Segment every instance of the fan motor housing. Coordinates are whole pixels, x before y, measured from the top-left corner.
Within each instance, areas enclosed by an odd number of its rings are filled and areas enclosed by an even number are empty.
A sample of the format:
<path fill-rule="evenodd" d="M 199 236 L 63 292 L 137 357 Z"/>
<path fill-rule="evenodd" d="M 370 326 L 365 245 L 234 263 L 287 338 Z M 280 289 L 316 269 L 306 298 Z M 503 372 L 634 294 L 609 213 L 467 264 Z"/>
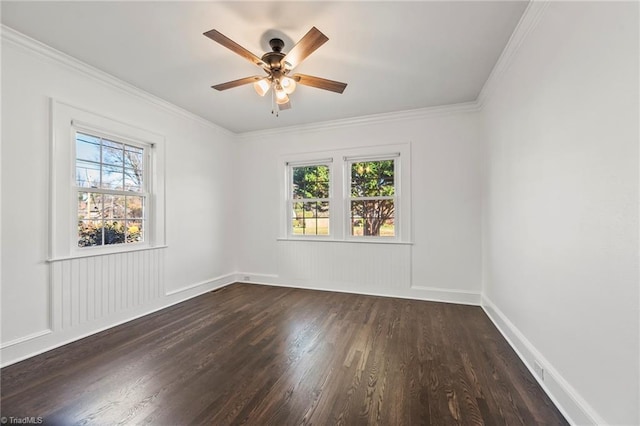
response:
<path fill-rule="evenodd" d="M 282 49 L 284 46 L 284 42 L 278 38 L 274 38 L 269 41 L 269 44 L 273 51 L 264 54 L 261 59 L 270 66 L 271 69 L 277 69 L 281 68 L 282 59 L 285 57 L 285 53 L 282 53 Z"/>
<path fill-rule="evenodd" d="M 284 46 L 284 41 L 278 38 L 274 38 L 269 41 L 269 44 L 272 49 L 272 51 L 277 52 L 281 52 Z"/>

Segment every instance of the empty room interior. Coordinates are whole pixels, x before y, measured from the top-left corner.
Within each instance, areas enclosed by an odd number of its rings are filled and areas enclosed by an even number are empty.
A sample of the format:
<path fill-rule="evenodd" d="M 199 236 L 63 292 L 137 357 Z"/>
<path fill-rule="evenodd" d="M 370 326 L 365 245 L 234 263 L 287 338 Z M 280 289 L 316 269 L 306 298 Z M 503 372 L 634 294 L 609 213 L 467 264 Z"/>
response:
<path fill-rule="evenodd" d="M 640 425 L 640 82 L 640 4 L 636 1 L 479 1 L 281 1 L 1 2 L 1 415 L 3 424 L 216 424 Z"/>

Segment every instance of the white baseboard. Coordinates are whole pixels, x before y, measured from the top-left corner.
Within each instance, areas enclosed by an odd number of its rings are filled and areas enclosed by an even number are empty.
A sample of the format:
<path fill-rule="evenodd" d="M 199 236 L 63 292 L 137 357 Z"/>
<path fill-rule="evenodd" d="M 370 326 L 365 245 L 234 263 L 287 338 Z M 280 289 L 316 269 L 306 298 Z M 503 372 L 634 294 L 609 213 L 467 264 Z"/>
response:
<path fill-rule="evenodd" d="M 188 291 L 198 287 L 205 286 L 217 285 L 217 287 L 227 285 L 236 281 L 237 281 L 237 274 L 231 273 L 195 283 L 181 288 L 165 292 L 165 296 L 171 296 L 180 293 Z"/>
<path fill-rule="evenodd" d="M 19 338 L 7 342 L 0 345 L 0 349 L 4 349 L 13 346 L 32 340 L 36 339 L 43 336 L 50 334 L 54 331 L 48 328 L 41 331 Z"/>
<path fill-rule="evenodd" d="M 395 291 L 381 291 L 378 289 L 368 289 L 339 282 L 322 282 L 306 280 L 286 279 L 273 274 L 265 274 L 245 272 L 237 272 L 236 277 L 238 282 L 284 287 L 336 292 L 374 296 L 401 298 L 406 299 L 430 301 L 478 306 L 480 305 L 480 293 L 458 290 L 452 290 L 432 287 L 420 286 L 412 286 L 401 292 Z"/>
<path fill-rule="evenodd" d="M 463 305 L 479 306 L 481 301 L 481 296 L 480 292 L 475 292 L 464 290 L 450 289 L 446 289 L 435 287 L 415 285 L 411 285 L 412 295 L 415 293 L 416 296 L 422 295 L 424 297 L 416 297 L 422 300 L 428 300 L 448 303 L 465 304 Z"/>
<path fill-rule="evenodd" d="M 140 310 L 128 310 L 116 313 L 99 321 L 86 323 L 74 328 L 57 331 L 48 329 L 4 343 L 0 348 L 0 364 L 2 368 L 95 334 L 145 316 L 206 293 L 226 286 L 237 281 L 236 274 L 232 273 L 193 284 L 167 293 L 165 297 L 159 300 L 154 304 L 145 306 Z"/>
<path fill-rule="evenodd" d="M 605 425 L 606 423 L 595 411 L 562 376 L 553 366 L 491 300 L 483 295 L 481 306 L 491 320 L 538 382 L 542 388 L 565 417 L 571 425 Z M 544 368 L 544 379 L 540 378 L 534 369 L 534 361 Z"/>

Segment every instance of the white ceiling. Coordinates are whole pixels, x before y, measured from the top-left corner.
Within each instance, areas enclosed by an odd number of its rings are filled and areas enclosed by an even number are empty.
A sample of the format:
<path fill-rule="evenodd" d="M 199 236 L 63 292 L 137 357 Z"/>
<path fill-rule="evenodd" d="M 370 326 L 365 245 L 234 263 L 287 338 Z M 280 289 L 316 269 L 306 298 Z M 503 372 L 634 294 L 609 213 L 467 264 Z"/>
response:
<path fill-rule="evenodd" d="M 253 2 L 79 1 L 57 2 L 1 1 L 2 23 L 208 120 L 237 133 L 381 113 L 468 102 L 475 100 L 526 7 L 526 1 L 419 1 L 285 2 L 267 1 Z M 327 42 L 296 68 L 297 72 L 349 83 L 343 95 L 301 85 L 291 97 L 293 108 L 272 117 L 270 97 L 260 98 L 249 85 L 220 92 L 210 89 L 211 85 L 263 73 L 258 67 L 201 34 L 214 28 L 259 56 L 269 50 L 268 39 L 278 34 L 285 42 L 286 53 L 313 25 L 330 37 Z"/>

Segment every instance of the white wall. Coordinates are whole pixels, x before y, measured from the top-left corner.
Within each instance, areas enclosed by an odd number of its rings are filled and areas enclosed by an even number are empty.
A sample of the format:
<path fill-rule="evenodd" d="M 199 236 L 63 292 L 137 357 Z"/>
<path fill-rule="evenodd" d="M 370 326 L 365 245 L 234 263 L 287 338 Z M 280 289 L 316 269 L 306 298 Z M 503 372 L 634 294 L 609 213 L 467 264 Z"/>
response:
<path fill-rule="evenodd" d="M 235 280 L 236 265 L 232 209 L 234 194 L 227 177 L 233 173 L 233 164 L 228 160 L 235 155 L 232 134 L 126 85 L 110 77 L 3 28 L 2 60 L 2 258 L 1 276 L 2 361 L 4 365 L 78 337 L 160 308 Z M 48 250 L 50 111 L 50 97 L 86 110 L 163 135 L 166 149 L 166 234 L 167 248 L 123 256 L 103 256 L 80 260 L 47 263 Z M 116 280 L 111 271 L 128 270 Z"/>
<path fill-rule="evenodd" d="M 404 113 L 245 135 L 237 137 L 86 67 L 12 36 L 2 42 L 2 261 L 1 266 L 2 360 L 4 364 L 230 282 L 247 275 L 256 282 L 471 303 L 480 302 L 505 335 L 531 368 L 535 359 L 545 368 L 543 385 L 575 424 L 640 424 L 638 250 L 638 3 L 534 3 L 525 18 L 538 25 L 519 29 L 513 51 L 508 48 L 497 73 L 481 96 L 481 112 L 474 105 Z M 156 283 L 141 299 L 128 299 L 128 288 L 114 288 L 102 305 L 82 308 L 81 297 L 96 297 L 95 291 L 82 293 L 78 277 L 101 261 L 68 263 L 52 279 L 47 258 L 49 97 L 163 134 L 167 145 L 167 248 L 143 258 L 146 267 L 161 270 Z M 410 142 L 412 153 L 412 245 L 386 245 L 279 241 L 281 157 L 297 153 Z M 373 269 L 391 259 L 392 268 L 380 268 L 377 274 L 362 275 L 352 257 L 356 249 Z"/>
<path fill-rule="evenodd" d="M 239 139 L 239 162 L 236 171 L 239 198 L 238 217 L 239 222 L 240 276 L 247 275 L 253 280 L 267 283 L 406 297 L 423 298 L 479 304 L 481 267 L 480 244 L 481 183 L 480 166 L 481 141 L 478 114 L 465 105 L 444 110 L 426 110 L 288 129 L 247 134 Z M 305 242 L 278 241 L 281 205 L 280 186 L 284 173 L 280 159 L 293 154 L 410 142 L 411 148 L 412 199 L 412 245 L 382 246 L 378 244 Z M 377 272 L 368 274 L 361 272 L 375 267 Z M 354 258 L 348 254 L 356 251 L 359 255 Z"/>
<path fill-rule="evenodd" d="M 235 280 L 237 271 L 263 282 L 478 304 L 480 300 L 480 150 L 478 114 L 472 105 L 425 110 L 296 129 L 238 137 L 183 112 L 87 66 L 3 28 L 2 119 L 2 361 L 4 365 Z M 49 192 L 50 98 L 166 136 L 166 232 L 168 248 L 141 254 L 95 258 L 47 263 Z M 346 260 L 354 245 L 277 242 L 278 226 L 264 226 L 279 223 L 279 156 L 298 152 L 411 142 L 413 197 L 412 245 L 356 245 L 370 264 L 380 266 L 381 274 L 363 274 Z M 289 255 L 314 251 L 313 274 L 295 275 L 296 264 Z M 115 273 L 124 265 L 143 265 L 120 276 Z M 259 205 L 263 218 L 255 220 L 255 206 Z M 393 267 L 387 268 L 381 259 L 391 260 Z"/>
<path fill-rule="evenodd" d="M 551 2 L 543 11 L 536 26 L 525 38 L 506 71 L 495 80 L 483 112 L 488 152 L 485 216 L 485 277 L 482 303 L 531 366 L 536 358 L 546 370 L 544 383 L 574 422 L 584 424 L 639 425 L 639 380 L 638 173 L 639 89 L 638 2 Z"/>

